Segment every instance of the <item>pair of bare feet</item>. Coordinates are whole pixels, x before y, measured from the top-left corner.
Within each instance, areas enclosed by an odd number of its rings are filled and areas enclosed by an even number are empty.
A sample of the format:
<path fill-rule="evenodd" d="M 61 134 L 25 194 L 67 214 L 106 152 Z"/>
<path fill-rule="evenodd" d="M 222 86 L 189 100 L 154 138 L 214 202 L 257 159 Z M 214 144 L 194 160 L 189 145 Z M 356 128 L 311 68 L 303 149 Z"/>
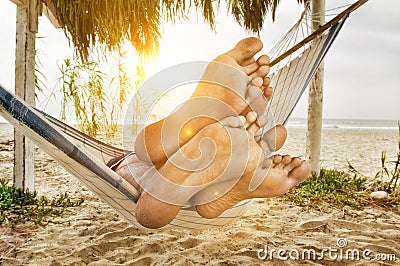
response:
<path fill-rule="evenodd" d="M 298 158 L 276 155 L 270 158 L 265 155 L 280 148 L 286 139 L 286 129 L 282 126 L 277 126 L 261 137 L 259 128 L 267 123 L 263 113 L 272 94 L 272 90 L 269 86 L 270 80 L 266 76 L 269 71 L 269 58 L 264 55 L 255 60 L 254 55 L 262 49 L 262 43 L 257 38 L 248 38 L 241 41 L 231 50 L 217 57 L 206 69 L 203 78 L 204 82 L 200 82 L 190 100 L 169 117 L 146 127 L 138 136 L 135 146 L 137 157 L 143 161 L 150 162 L 155 166 L 133 181 L 130 167 L 134 163 L 128 158 L 115 169 L 120 175 L 134 184 L 142 193 L 137 203 L 136 216 L 139 223 L 146 227 L 157 228 L 164 226 L 174 219 L 182 206 L 189 201 L 193 204 L 200 215 L 207 218 L 215 218 L 229 208 L 246 199 L 271 197 L 281 195 L 305 179 L 309 173 L 309 164 Z"/>

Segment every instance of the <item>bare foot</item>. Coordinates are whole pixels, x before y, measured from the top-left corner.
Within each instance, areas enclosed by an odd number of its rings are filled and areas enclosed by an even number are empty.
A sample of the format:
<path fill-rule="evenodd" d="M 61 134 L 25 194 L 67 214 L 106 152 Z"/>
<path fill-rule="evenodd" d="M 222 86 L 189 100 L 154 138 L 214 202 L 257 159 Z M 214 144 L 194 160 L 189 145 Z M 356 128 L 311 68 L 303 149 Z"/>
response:
<path fill-rule="evenodd" d="M 242 152 L 240 146 L 233 146 L 231 142 L 238 143 L 244 143 L 246 148 L 248 138 L 245 129 L 239 129 L 244 127 L 245 117 L 228 117 L 219 123 L 215 123 L 205 127 L 187 143 L 183 145 L 179 153 L 172 155 L 166 163 L 157 170 L 149 171 L 142 177 L 136 180 L 142 188 L 143 192 L 138 200 L 136 210 L 136 218 L 139 223 L 148 228 L 159 228 L 171 222 L 175 217 L 182 206 L 195 194 L 218 179 L 225 180 L 229 178 L 234 178 L 231 173 L 239 173 L 245 171 L 247 159 L 247 155 Z M 229 162 L 233 156 L 237 162 L 244 162 L 233 164 Z M 229 164 L 231 167 L 230 171 L 225 171 Z M 206 154 L 207 156 L 200 157 L 201 154 Z M 189 163 L 185 160 L 190 159 Z"/>
<path fill-rule="evenodd" d="M 233 49 L 217 57 L 209 64 L 202 77 L 202 81 L 194 92 L 191 98 L 196 98 L 201 97 L 218 99 L 232 108 L 237 113 L 231 114 L 226 113 L 217 115 L 222 115 L 218 121 L 223 118 L 230 115 L 237 115 L 242 113 L 248 106 L 253 104 L 259 97 L 263 98 L 262 92 L 269 87 L 270 79 L 266 76 L 269 71 L 269 57 L 265 55 L 260 56 L 256 61 L 254 55 L 262 49 L 262 42 L 257 38 L 251 37 L 239 41 Z"/>
<path fill-rule="evenodd" d="M 252 176 L 261 161 L 265 152 L 260 148 L 259 144 L 255 141 L 253 132 L 246 131 L 245 125 L 253 123 L 256 116 L 249 114 L 247 120 L 243 117 L 227 117 L 219 123 L 215 123 L 204 128 L 192 139 L 181 148 L 182 153 L 176 153 L 160 168 L 151 172 L 137 180 L 144 192 L 140 196 L 136 209 L 136 217 L 139 223 L 146 227 L 157 228 L 164 226 L 173 220 L 182 206 L 197 193 L 215 185 L 224 184 L 219 191 L 222 195 L 230 192 L 233 186 L 238 183 L 238 179 L 242 176 Z M 187 157 L 193 161 L 183 163 Z M 201 158 L 201 154 L 208 155 Z"/>
<path fill-rule="evenodd" d="M 260 116 L 272 94 L 272 89 L 269 88 L 270 80 L 266 76 L 269 70 L 269 58 L 264 55 L 255 60 L 254 55 L 262 49 L 262 42 L 256 38 L 248 38 L 241 41 L 231 50 L 215 59 L 207 68 L 200 83 L 191 97 L 182 107 L 168 117 L 147 127 L 141 131 L 135 143 L 135 150 L 139 159 L 152 163 L 158 167 L 164 164 L 167 159 L 201 130 L 205 127 L 228 116 L 246 114 L 249 110 L 249 104 Z"/>
<path fill-rule="evenodd" d="M 215 218 L 221 215 L 226 210 L 244 200 L 254 198 L 267 198 L 282 195 L 289 191 L 293 187 L 305 180 L 309 174 L 310 168 L 309 163 L 298 158 L 292 158 L 288 155 L 283 157 L 279 155 L 275 155 L 272 159 L 265 159 L 253 172 L 243 176 L 233 188 L 227 193 L 217 199 L 205 204 L 197 205 L 196 208 L 197 212 L 202 216 L 206 218 Z M 253 190 L 249 189 L 250 184 L 254 178 L 263 178 L 263 182 Z M 204 202 L 209 195 L 200 193 L 195 196 L 195 201 Z M 223 183 L 218 183 L 212 188 L 214 192 L 222 189 L 227 184 Z"/>

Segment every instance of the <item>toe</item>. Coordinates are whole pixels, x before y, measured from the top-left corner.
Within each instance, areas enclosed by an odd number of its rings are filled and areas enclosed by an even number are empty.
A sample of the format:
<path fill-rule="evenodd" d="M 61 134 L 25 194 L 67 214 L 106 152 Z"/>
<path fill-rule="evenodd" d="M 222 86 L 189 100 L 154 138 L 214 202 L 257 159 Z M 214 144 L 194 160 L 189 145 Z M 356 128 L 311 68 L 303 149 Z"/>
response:
<path fill-rule="evenodd" d="M 268 75 L 268 74 L 270 70 L 269 66 L 262 65 L 264 66 L 260 66 L 255 72 L 250 75 L 250 78 L 260 77 L 263 78 L 267 75 Z"/>
<path fill-rule="evenodd" d="M 303 160 L 303 161 L 300 162 L 300 165 L 294 168 L 289 172 L 288 177 L 294 179 L 295 181 L 293 182 L 297 182 L 296 185 L 299 183 L 303 182 L 308 176 L 310 172 L 310 166 L 308 162 Z"/>
<path fill-rule="evenodd" d="M 230 116 L 225 118 L 221 120 L 220 119 L 220 123 L 225 126 L 235 128 L 243 127 L 245 123 L 246 119 L 242 116 Z"/>
<path fill-rule="evenodd" d="M 257 123 L 255 123 L 257 119 L 257 114 L 254 112 L 248 112 L 246 116 L 245 126 L 250 135 L 255 136 L 258 131 L 259 131 L 259 127 L 258 127 Z"/>
<path fill-rule="evenodd" d="M 250 76 L 252 74 L 256 71 L 258 70 L 259 66 L 260 65 L 256 62 L 254 62 L 250 64 L 243 67 L 243 71 L 244 69 L 245 74 Z"/>
<path fill-rule="evenodd" d="M 271 78 L 269 77 L 265 77 L 264 79 L 263 86 L 268 87 L 269 86 L 271 82 Z"/>
<path fill-rule="evenodd" d="M 271 81 L 270 77 L 265 76 L 263 80 L 262 88 L 265 90 L 266 89 L 270 86 Z"/>
<path fill-rule="evenodd" d="M 255 62 L 254 57 L 250 58 L 253 59 L 248 61 L 250 62 L 245 62 L 241 64 L 244 68 L 244 72 L 252 78 L 258 77 L 256 76 L 262 77 L 266 76 L 269 72 L 270 69 L 268 65 L 270 62 L 269 56 L 265 55 L 261 55 Z"/>
<path fill-rule="evenodd" d="M 258 76 L 252 78 L 250 77 L 252 82 L 251 82 L 253 86 L 255 86 L 259 88 L 261 90 L 264 80 L 263 82 L 263 78 L 262 78 Z"/>
<path fill-rule="evenodd" d="M 268 101 L 272 98 L 273 94 L 273 88 L 271 87 L 264 87 L 264 86 L 263 84 L 263 89 L 264 93 L 263 93 L 266 98 Z"/>
<path fill-rule="evenodd" d="M 270 64 L 270 60 L 269 56 L 268 56 L 264 54 L 265 55 L 262 55 L 257 59 L 257 63 L 260 65 L 268 65 Z"/>
<path fill-rule="evenodd" d="M 282 160 L 280 164 L 282 164 L 284 166 L 288 165 L 288 164 L 292 161 L 290 155 L 286 155 L 282 157 Z"/>
<path fill-rule="evenodd" d="M 290 162 L 284 167 L 285 171 L 286 169 L 288 173 L 290 172 L 297 167 L 299 167 L 300 166 L 302 162 L 300 158 L 296 157 L 294 158 L 292 158 Z"/>
<path fill-rule="evenodd" d="M 263 139 L 267 144 L 269 146 L 270 150 L 275 151 L 280 149 L 284 144 L 286 140 L 287 136 L 287 132 L 285 127 L 281 125 L 276 125 L 275 127 L 269 130 L 264 134 Z"/>
<path fill-rule="evenodd" d="M 250 37 L 242 40 L 238 42 L 234 48 L 227 53 L 234 58 L 240 65 L 247 61 L 247 62 L 258 52 L 262 49 L 263 45 L 260 39 L 254 37 Z"/>
<path fill-rule="evenodd" d="M 268 75 L 269 71 L 270 71 L 270 67 L 268 66 L 261 66 L 257 71 L 258 75 L 261 77 L 266 77 L 264 76 Z"/>
<path fill-rule="evenodd" d="M 282 156 L 278 154 L 279 155 L 274 155 L 273 160 L 273 162 L 275 165 L 281 163 L 281 162 L 283 158 Z"/>
<path fill-rule="evenodd" d="M 270 61 L 271 61 L 268 55 L 264 54 L 262 55 L 257 59 L 257 63 L 261 65 L 259 66 L 265 65 L 269 65 Z"/>

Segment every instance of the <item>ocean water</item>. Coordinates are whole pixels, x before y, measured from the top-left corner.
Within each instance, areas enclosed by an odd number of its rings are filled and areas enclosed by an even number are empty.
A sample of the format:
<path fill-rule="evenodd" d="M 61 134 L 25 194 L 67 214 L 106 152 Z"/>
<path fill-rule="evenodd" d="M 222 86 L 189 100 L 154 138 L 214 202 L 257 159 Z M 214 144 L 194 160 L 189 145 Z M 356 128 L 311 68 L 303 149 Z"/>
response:
<path fill-rule="evenodd" d="M 357 119 L 323 119 L 323 128 L 330 129 L 358 129 L 360 130 L 364 129 L 391 130 L 398 130 L 399 126 L 398 125 L 399 121 L 395 120 L 379 120 Z M 303 118 L 290 118 L 286 126 L 289 128 L 307 128 L 307 119 Z"/>
<path fill-rule="evenodd" d="M 357 119 L 323 119 L 323 128 L 330 129 L 356 129 L 363 130 L 361 129 L 393 130 L 398 130 L 399 128 L 398 123 L 400 122 L 397 120 L 379 120 Z M 287 124 L 287 128 L 307 128 L 307 118 L 290 118 Z M 8 122 L 0 115 L 0 124 L 8 124 Z"/>

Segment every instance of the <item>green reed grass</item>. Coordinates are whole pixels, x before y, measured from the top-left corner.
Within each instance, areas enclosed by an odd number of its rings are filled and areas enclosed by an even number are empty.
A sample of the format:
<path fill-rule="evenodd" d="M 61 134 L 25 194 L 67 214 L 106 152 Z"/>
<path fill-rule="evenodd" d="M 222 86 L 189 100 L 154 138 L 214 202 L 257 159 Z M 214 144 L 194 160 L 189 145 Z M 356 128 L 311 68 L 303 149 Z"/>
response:
<path fill-rule="evenodd" d="M 76 62 L 68 58 L 64 60 L 60 67 L 61 75 L 59 79 L 61 84 L 62 100 L 61 119 L 65 121 L 66 119 L 66 110 L 69 102 L 73 103 L 75 117 L 81 130 L 92 136 L 96 135 L 100 129 L 100 121 L 104 120 L 104 116 L 107 112 L 104 104 L 106 95 L 103 89 L 103 81 L 105 74 L 98 69 L 98 63 L 94 62 Z"/>
<path fill-rule="evenodd" d="M 61 112 L 61 120 L 67 121 L 67 111 L 69 106 L 72 105 L 74 109 L 74 117 L 78 124 L 80 130 L 91 136 L 95 136 L 100 132 L 105 132 L 107 137 L 112 137 L 117 132 L 120 120 L 123 116 L 124 109 L 130 96 L 135 93 L 145 78 L 144 68 L 138 65 L 135 77 L 130 77 L 125 63 L 127 59 L 127 51 L 119 50 L 117 54 L 118 66 L 116 76 L 111 76 L 101 71 L 97 62 L 91 61 L 80 62 L 69 58 L 65 59 L 59 67 L 61 74 L 59 81 L 62 93 Z M 135 113 L 140 115 L 140 96 L 137 92 L 134 99 L 135 103 Z"/>
<path fill-rule="evenodd" d="M 43 94 L 47 90 L 46 83 L 47 80 L 46 77 L 42 71 L 43 65 L 40 59 L 39 55 L 39 51 L 37 48 L 35 51 L 35 65 L 34 74 L 35 94 L 35 99 L 38 100 L 38 96 L 37 92 L 39 92 Z"/>

